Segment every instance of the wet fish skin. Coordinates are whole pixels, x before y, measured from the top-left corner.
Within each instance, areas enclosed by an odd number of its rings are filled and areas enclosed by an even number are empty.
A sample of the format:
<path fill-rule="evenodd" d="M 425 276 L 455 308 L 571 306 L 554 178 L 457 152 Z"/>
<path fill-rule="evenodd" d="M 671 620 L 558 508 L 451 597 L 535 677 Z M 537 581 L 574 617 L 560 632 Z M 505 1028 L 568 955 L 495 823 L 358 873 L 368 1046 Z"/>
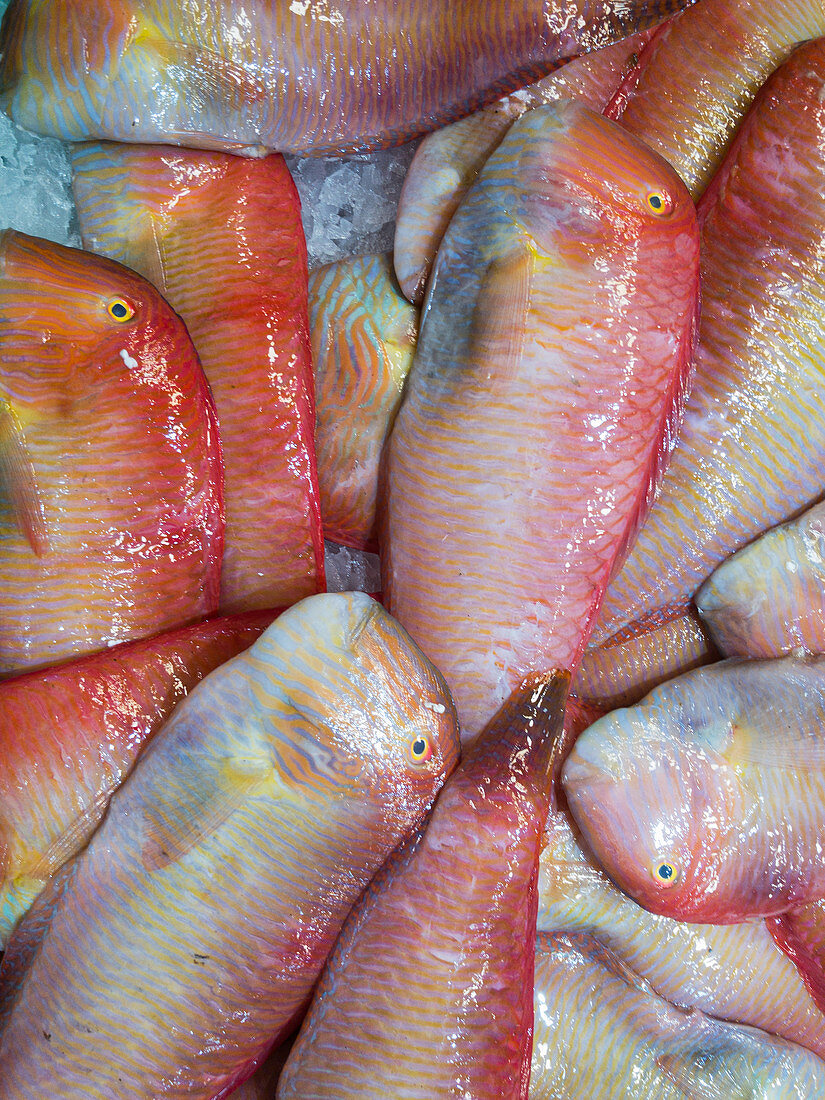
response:
<path fill-rule="evenodd" d="M 365 594 L 315 596 L 286 611 L 249 650 L 213 672 L 182 703 L 111 800 L 108 814 L 88 846 L 41 895 L 10 941 L 0 972 L 0 1072 L 8 1100 L 39 1097 L 50 1090 L 65 1100 L 102 1100 L 111 1096 L 220 1096 L 245 1080 L 275 1041 L 294 1026 L 346 913 L 390 851 L 419 826 L 436 792 L 458 759 L 455 713 L 443 680 L 391 618 Z M 77 942 L 83 942 L 88 966 L 78 966 Z"/>
<path fill-rule="evenodd" d="M 221 575 L 220 613 L 230 614 L 288 605 L 324 589 L 323 539 L 313 437 L 315 415 L 307 297 L 307 258 L 297 190 L 280 155 L 250 162 L 224 153 L 107 143 L 77 145 L 72 151 L 73 190 L 84 247 L 126 264 L 153 283 L 183 319 L 195 345 L 215 401 L 224 460 L 226 525 Z"/>
<path fill-rule="evenodd" d="M 222 461 L 214 408 L 197 356 L 183 324 L 154 288 L 120 264 L 6 229 L 0 237 L 0 464 L 6 491 L 0 509 L 0 676 L 25 671 L 193 622 L 217 610 L 224 521 Z"/>
<path fill-rule="evenodd" d="M 278 1100 L 349 1096 L 368 1098 L 466 1096 L 526 1100 L 531 1037 L 533 945 L 536 908 L 535 886 L 541 827 L 549 803 L 554 744 L 560 732 L 568 676 L 557 672 L 528 678 L 465 755 L 442 791 L 425 827 L 389 860 L 352 913 L 333 952 L 279 1083 Z"/>
<path fill-rule="evenodd" d="M 698 281 L 698 245 L 693 205 L 674 173 L 616 125 L 572 100 L 528 111 L 513 126 L 464 199 L 440 250 L 425 306 L 417 350 L 388 448 L 381 555 L 387 605 L 446 675 L 458 707 L 465 741 L 475 737 L 526 673 L 553 666 L 575 669 L 608 578 L 645 512 L 670 446 L 690 358 Z M 647 195 L 664 195 L 661 212 L 647 208 Z"/>
<path fill-rule="evenodd" d="M 4 761 L 0 777 L 0 952 L 9 934 L 53 874 L 87 842 L 105 812 L 110 795 L 124 779 L 141 750 L 185 696 L 208 672 L 248 647 L 271 622 L 276 612 L 255 612 L 240 616 L 216 619 L 134 643 L 128 643 L 55 668 L 32 672 L 0 685 L 0 755 Z"/>
<path fill-rule="evenodd" d="M 377 550 L 377 503 L 380 459 L 398 408 L 417 340 L 419 311 L 402 297 L 395 280 L 390 252 L 344 260 L 315 269 L 309 276 L 310 327 L 316 375 L 316 424 L 315 441 L 325 536 L 337 543 L 371 551 Z"/>
<path fill-rule="evenodd" d="M 641 1096 L 667 1100 L 701 1097 L 710 1100 L 801 1100 L 820 1095 L 825 1087 L 825 1064 L 810 1051 L 756 1029 L 718 1021 L 695 1010 L 686 1013 L 658 996 L 650 986 L 593 937 L 583 933 L 539 934 L 536 943 L 535 1010 L 536 1028 L 531 1069 L 530 1100 L 589 1100 L 596 1095 L 604 1100 L 633 1100 Z"/>
<path fill-rule="evenodd" d="M 728 660 L 691 672 L 658 687 L 636 707 L 615 711 L 589 728 L 577 741 L 562 771 L 568 805 L 589 846 L 612 879 L 650 912 L 694 922 L 727 923 L 770 916 L 825 895 L 825 873 L 820 852 L 825 794 L 825 658 L 786 658 L 770 661 Z"/>
<path fill-rule="evenodd" d="M 240 7 L 229 0 L 171 5 L 161 0 L 118 0 L 101 12 L 80 0 L 11 0 L 0 34 L 0 104 L 19 125 L 68 140 L 107 138 L 127 142 L 178 144 L 254 154 L 266 149 L 317 154 L 359 152 L 399 144 L 457 118 L 547 73 L 557 61 L 604 45 L 664 19 L 692 0 L 574 0 L 531 0 L 514 6 L 503 2 L 392 0 L 305 0 L 251 0 Z"/>

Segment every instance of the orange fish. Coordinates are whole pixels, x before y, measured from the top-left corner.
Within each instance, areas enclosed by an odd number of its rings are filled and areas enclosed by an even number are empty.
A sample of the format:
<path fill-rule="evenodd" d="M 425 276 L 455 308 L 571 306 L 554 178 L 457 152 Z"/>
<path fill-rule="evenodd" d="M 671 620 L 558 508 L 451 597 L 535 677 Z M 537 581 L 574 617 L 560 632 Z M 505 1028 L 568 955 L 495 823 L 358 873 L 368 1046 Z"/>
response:
<path fill-rule="evenodd" d="M 153 286 L 118 263 L 7 230 L 0 237 L 0 465 L 7 498 L 0 507 L 0 675 L 60 661 L 195 621 L 217 609 L 224 523 L 222 497 L 223 474 L 217 426 L 207 383 L 184 325 Z"/>

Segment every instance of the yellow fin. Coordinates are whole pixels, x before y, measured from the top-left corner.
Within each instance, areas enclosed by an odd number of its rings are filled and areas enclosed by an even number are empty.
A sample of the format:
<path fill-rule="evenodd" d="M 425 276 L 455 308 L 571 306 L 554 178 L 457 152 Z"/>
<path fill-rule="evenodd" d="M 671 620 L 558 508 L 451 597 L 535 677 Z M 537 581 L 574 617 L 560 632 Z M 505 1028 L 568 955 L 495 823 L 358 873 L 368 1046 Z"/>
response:
<path fill-rule="evenodd" d="M 34 470 L 22 430 L 17 417 L 7 401 L 0 399 L 0 481 L 4 486 L 10 501 L 15 521 L 20 531 L 37 557 L 42 557 L 49 549 L 43 505 L 37 489 Z"/>
<path fill-rule="evenodd" d="M 470 342 L 470 356 L 477 365 L 489 363 L 493 377 L 508 380 L 516 375 L 524 344 L 526 320 L 529 308 L 534 264 L 533 257 L 527 249 L 519 248 L 494 261 L 485 274 L 473 318 Z"/>
<path fill-rule="evenodd" d="M 53 876 L 67 860 L 79 851 L 87 842 L 104 813 L 110 797 L 117 785 L 116 784 L 98 793 L 92 805 L 78 815 L 54 841 L 42 855 L 23 869 L 23 874 L 37 880 L 47 880 Z"/>

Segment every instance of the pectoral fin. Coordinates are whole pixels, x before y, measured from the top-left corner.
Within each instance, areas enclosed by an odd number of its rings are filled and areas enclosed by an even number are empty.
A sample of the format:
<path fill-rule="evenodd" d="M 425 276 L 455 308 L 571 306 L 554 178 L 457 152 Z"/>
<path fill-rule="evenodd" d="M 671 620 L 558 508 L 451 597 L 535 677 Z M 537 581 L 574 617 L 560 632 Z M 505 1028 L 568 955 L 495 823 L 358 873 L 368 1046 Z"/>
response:
<path fill-rule="evenodd" d="M 9 499 L 16 524 L 37 557 L 41 557 L 48 551 L 49 546 L 44 509 L 37 487 L 34 470 L 24 436 L 17 418 L 8 402 L 0 399 L 0 480 Z"/>
<path fill-rule="evenodd" d="M 487 370 L 492 378 L 511 379 L 518 373 L 518 366 L 523 352 L 527 317 L 529 311 L 534 262 L 531 253 L 526 249 L 517 249 L 492 263 L 486 273 L 474 312 L 470 342 L 470 355 L 477 369 Z"/>

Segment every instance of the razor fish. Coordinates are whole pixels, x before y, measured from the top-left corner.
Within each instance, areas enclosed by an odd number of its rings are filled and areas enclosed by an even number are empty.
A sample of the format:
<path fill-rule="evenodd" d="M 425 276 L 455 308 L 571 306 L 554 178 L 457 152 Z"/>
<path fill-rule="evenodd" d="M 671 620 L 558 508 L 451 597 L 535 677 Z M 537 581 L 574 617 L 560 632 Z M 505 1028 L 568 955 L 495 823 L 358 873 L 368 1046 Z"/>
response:
<path fill-rule="evenodd" d="M 314 390 L 309 335 L 306 250 L 297 191 L 281 156 L 250 162 L 222 153 L 104 143 L 80 146 L 72 153 L 73 187 L 84 246 L 133 268 L 155 285 L 185 322 L 201 361 L 215 401 L 224 460 L 226 525 L 221 575 L 220 612 L 230 614 L 292 604 L 324 588 L 323 538 L 314 448 Z"/>
<path fill-rule="evenodd" d="M 512 127 L 464 199 L 439 250 L 406 393 L 388 444 L 385 516 L 381 550 L 386 604 L 445 674 L 456 702 L 465 739 L 475 736 L 526 674 L 552 667 L 575 669 L 610 575 L 642 517 L 671 444 L 690 358 L 698 290 L 698 239 L 693 204 L 673 171 L 613 122 L 570 100 L 528 111 Z"/>
<path fill-rule="evenodd" d="M 526 680 L 463 758 L 440 796 L 425 827 L 387 863 L 353 911 L 329 961 L 278 1085 L 278 1100 L 349 1096 L 365 1098 L 466 1096 L 526 1100 L 532 1031 L 533 936 L 536 916 L 536 876 L 542 823 L 548 810 L 554 743 L 560 732 L 568 675 L 555 673 Z"/>
<path fill-rule="evenodd" d="M 0 675 L 32 669 L 193 622 L 217 610 L 224 521 L 222 498 L 223 473 L 215 413 L 204 375 L 184 325 L 153 287 L 123 265 L 6 229 L 0 240 Z"/>
<path fill-rule="evenodd" d="M 605 45 L 667 18 L 691 0 L 572 0 L 530 0 L 517 4 L 471 0 L 347 0 L 250 0 L 241 6 L 230 0 L 169 5 L 163 0 L 121 0 L 101 11 L 80 0 L 12 0 L 0 31 L 0 104 L 19 125 L 68 140 L 106 138 L 129 142 L 178 144 L 254 154 L 266 149 L 317 154 L 359 152 L 401 143 L 454 119 L 550 72 L 559 61 Z"/>
<path fill-rule="evenodd" d="M 392 849 L 416 830 L 458 755 L 455 715 L 444 681 L 393 620 L 369 596 L 352 593 L 311 597 L 285 612 L 248 650 L 209 675 L 180 705 L 111 800 L 106 818 L 90 842 L 38 899 L 13 936 L 0 969 L 0 1075 L 7 1100 L 57 1095 L 63 1100 L 100 1100 L 113 1096 L 224 1096 L 246 1079 L 275 1043 L 294 1027 L 349 908 Z"/>

